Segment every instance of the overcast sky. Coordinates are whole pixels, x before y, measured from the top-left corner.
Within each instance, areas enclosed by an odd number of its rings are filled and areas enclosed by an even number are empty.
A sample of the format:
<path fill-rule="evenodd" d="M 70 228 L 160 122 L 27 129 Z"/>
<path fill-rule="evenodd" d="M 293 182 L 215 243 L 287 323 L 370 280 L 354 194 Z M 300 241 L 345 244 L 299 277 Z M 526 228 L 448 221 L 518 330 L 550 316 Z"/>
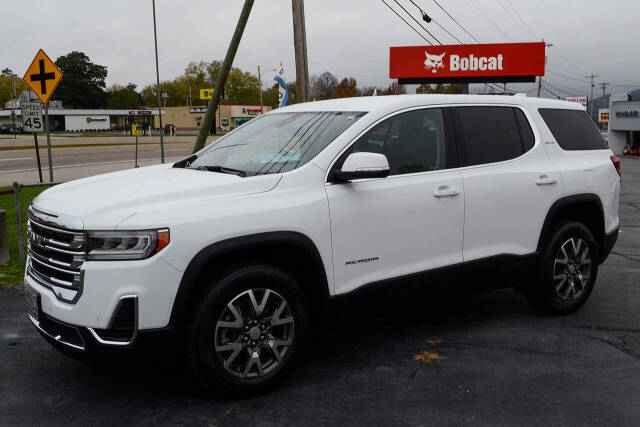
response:
<path fill-rule="evenodd" d="M 595 80 L 609 82 L 614 93 L 640 87 L 640 61 L 637 26 L 640 15 L 640 1 L 634 0 L 438 0 L 440 4 L 474 36 L 482 42 L 534 41 L 543 38 L 554 45 L 548 51 L 548 72 L 544 80 L 560 94 L 588 95 L 589 85 L 583 77 L 592 72 L 601 76 Z M 108 67 L 108 84 L 133 82 L 140 87 L 155 82 L 152 7 L 151 0 L 120 0 L 98 1 L 76 0 L 31 0 L 3 4 L 0 44 L 0 69 L 7 67 L 22 76 L 38 48 L 42 48 L 54 59 L 73 50 L 84 51 L 94 62 Z M 379 0 L 306 0 L 305 5 L 310 73 L 332 72 L 340 79 L 346 76 L 356 77 L 359 86 L 388 87 L 388 46 L 419 45 L 426 43 Z M 156 0 L 160 72 L 161 81 L 171 79 L 183 73 L 189 61 L 223 59 L 243 3 L 239 0 Z M 256 0 L 234 63 L 237 67 L 256 73 L 258 63 L 265 69 L 274 68 L 283 62 L 288 80 L 295 80 L 291 0 Z M 412 0 L 432 16 L 436 21 L 464 42 L 474 41 L 430 0 Z M 446 45 L 456 41 L 432 23 L 426 27 Z M 419 11 L 410 0 L 398 0 L 415 17 L 420 19 Z M 514 85 L 508 87 L 518 90 L 532 89 L 534 84 Z M 266 73 L 263 79 L 266 86 L 273 76 Z M 385 0 L 402 14 L 394 0 Z"/>

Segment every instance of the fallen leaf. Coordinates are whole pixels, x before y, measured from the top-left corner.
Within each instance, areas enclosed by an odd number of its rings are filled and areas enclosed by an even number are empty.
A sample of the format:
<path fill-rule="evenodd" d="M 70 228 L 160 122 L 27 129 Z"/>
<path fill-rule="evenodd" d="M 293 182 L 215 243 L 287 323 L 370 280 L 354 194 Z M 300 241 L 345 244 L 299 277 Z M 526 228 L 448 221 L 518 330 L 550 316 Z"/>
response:
<path fill-rule="evenodd" d="M 436 360 L 441 359 L 440 355 L 438 353 L 429 351 L 424 351 L 414 356 L 414 360 L 421 361 L 424 363 L 430 363 L 432 360 Z"/>

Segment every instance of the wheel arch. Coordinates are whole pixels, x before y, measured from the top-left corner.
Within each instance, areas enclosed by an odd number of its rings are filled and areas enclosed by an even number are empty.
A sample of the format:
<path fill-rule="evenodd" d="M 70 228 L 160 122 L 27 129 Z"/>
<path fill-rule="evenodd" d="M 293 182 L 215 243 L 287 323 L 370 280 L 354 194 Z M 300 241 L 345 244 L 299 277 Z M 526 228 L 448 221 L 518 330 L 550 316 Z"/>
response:
<path fill-rule="evenodd" d="M 245 261 L 263 261 L 274 265 L 291 274 L 301 286 L 307 297 L 312 308 L 312 318 L 314 324 L 320 320 L 325 310 L 329 297 L 328 281 L 325 267 L 317 247 L 309 237 L 299 232 L 285 231 L 261 233 L 232 238 L 211 244 L 198 252 L 189 263 L 182 277 L 171 312 L 170 324 L 180 329 L 184 324 L 193 298 L 206 284 L 201 279 L 204 275 L 212 270 L 224 268 L 230 264 Z"/>
<path fill-rule="evenodd" d="M 543 253 L 545 245 L 551 237 L 555 224 L 560 220 L 575 220 L 584 224 L 593 234 L 597 243 L 598 254 L 601 260 L 604 253 L 603 249 L 605 229 L 603 205 L 598 195 L 591 193 L 585 193 L 562 197 L 553 203 L 548 212 L 542 227 L 537 247 L 537 253 Z"/>

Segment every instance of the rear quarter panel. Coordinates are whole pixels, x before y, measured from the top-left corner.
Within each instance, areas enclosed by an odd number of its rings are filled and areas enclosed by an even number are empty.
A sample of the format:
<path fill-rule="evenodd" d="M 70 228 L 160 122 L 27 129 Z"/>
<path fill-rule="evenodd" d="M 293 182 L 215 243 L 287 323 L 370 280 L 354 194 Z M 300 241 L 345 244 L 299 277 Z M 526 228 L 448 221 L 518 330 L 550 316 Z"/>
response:
<path fill-rule="evenodd" d="M 619 207 L 620 179 L 610 158 L 614 154 L 610 149 L 594 150 L 566 150 L 562 149 L 538 112 L 536 108 L 531 113 L 542 136 L 545 149 L 551 161 L 561 173 L 564 191 L 563 197 L 580 194 L 595 194 L 600 198 L 604 212 L 604 227 L 605 233 L 613 232 L 619 225 Z"/>

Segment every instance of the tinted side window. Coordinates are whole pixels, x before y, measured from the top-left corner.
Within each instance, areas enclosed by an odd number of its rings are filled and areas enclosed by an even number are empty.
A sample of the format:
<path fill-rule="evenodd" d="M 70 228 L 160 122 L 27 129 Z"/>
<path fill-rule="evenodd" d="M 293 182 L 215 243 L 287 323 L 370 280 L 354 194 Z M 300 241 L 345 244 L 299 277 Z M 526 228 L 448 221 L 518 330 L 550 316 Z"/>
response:
<path fill-rule="evenodd" d="M 434 108 L 430 109 L 416 110 L 396 115 L 378 124 L 355 142 L 343 156 L 341 162 L 352 152 L 372 152 L 384 154 L 387 158 L 391 169 L 390 174 L 394 175 L 437 170 L 446 168 L 447 161 L 445 127 L 442 109 Z"/>
<path fill-rule="evenodd" d="M 456 132 L 463 145 L 466 165 L 474 165 L 504 161 L 520 156 L 523 152 L 523 147 L 514 111 L 511 107 L 499 107 L 479 106 L 477 107 L 457 107 L 453 109 L 456 126 Z"/>
<path fill-rule="evenodd" d="M 565 150 L 593 150 L 606 149 L 607 147 L 598 130 L 593 122 L 584 111 L 578 110 L 556 109 L 539 109 L 540 114 L 551 131 L 558 144 Z"/>
<path fill-rule="evenodd" d="M 520 109 L 516 108 L 514 110 L 516 114 L 521 135 L 523 148 L 525 152 L 529 151 L 534 146 L 535 140 L 534 134 L 529 122 L 523 112 Z"/>

